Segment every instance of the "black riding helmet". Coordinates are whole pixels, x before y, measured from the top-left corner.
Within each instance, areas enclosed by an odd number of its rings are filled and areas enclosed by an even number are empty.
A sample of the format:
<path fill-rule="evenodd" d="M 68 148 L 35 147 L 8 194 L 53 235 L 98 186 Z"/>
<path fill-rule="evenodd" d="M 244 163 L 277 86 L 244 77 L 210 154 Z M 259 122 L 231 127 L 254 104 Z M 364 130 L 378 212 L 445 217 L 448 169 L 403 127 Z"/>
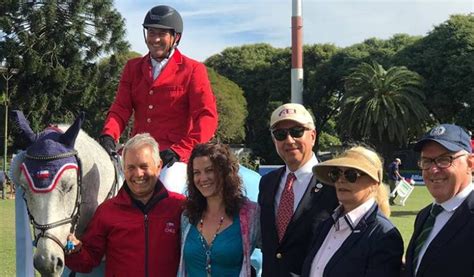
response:
<path fill-rule="evenodd" d="M 183 22 L 181 17 L 179 13 L 173 8 L 169 6 L 164 5 L 160 5 L 154 7 L 148 11 L 144 19 L 143 26 L 145 28 L 151 27 L 154 28 L 168 29 L 172 30 L 176 33 L 182 34 L 183 30 Z"/>

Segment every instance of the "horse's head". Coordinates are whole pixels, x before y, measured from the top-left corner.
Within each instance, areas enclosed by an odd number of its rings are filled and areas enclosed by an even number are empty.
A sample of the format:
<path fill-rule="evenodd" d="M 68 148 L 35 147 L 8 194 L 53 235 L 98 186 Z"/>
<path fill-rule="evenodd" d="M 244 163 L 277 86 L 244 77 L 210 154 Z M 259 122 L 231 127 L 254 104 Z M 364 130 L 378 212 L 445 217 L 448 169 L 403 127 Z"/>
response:
<path fill-rule="evenodd" d="M 74 146 L 76 138 L 80 130 L 84 117 L 83 113 L 77 117 L 74 123 L 64 133 L 59 129 L 51 127 L 38 134 L 32 131 L 22 112 L 15 110 L 12 114 L 23 137 L 29 144 L 24 154 L 23 159 L 19 164 L 17 180 L 25 193 L 24 197 L 26 202 L 29 214 L 34 230 L 36 249 L 34 256 L 34 267 L 44 276 L 59 276 L 64 268 L 64 249 L 69 232 L 74 232 L 78 219 L 81 200 L 81 165 Z"/>

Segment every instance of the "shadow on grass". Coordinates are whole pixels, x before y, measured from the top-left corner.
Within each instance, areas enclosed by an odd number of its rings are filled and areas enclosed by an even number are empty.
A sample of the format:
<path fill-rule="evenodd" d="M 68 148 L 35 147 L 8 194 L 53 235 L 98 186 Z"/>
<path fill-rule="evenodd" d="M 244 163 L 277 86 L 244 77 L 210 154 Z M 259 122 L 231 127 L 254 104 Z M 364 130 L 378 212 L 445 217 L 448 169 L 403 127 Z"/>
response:
<path fill-rule="evenodd" d="M 398 217 L 411 216 L 415 216 L 417 215 L 419 211 L 391 211 L 391 216 L 394 217 Z"/>

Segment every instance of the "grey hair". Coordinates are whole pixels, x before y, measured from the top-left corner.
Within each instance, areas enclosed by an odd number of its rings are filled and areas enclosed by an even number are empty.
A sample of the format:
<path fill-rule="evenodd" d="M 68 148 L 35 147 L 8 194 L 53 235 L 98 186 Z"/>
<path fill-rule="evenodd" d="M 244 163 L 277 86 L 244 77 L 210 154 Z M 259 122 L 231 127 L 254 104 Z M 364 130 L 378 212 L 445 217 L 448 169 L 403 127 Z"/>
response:
<path fill-rule="evenodd" d="M 127 150 L 132 149 L 136 149 L 141 147 L 145 145 L 150 146 L 152 150 L 152 156 L 155 163 L 157 166 L 161 161 L 161 159 L 159 153 L 159 145 L 153 137 L 148 133 L 141 133 L 136 135 L 130 139 L 126 142 L 123 148 L 123 155 L 124 159 L 127 151 Z"/>

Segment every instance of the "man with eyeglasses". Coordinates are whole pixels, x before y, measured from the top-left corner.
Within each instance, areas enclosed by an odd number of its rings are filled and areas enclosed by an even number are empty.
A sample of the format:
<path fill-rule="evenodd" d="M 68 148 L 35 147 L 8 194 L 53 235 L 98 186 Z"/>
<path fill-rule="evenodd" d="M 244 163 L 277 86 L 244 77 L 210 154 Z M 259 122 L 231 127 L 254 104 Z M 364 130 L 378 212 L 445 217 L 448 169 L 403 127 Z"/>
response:
<path fill-rule="evenodd" d="M 131 136 L 141 133 L 150 133 L 160 145 L 160 156 L 163 162 L 163 168 L 160 178 L 168 189 L 175 192 L 182 193 L 186 181 L 185 177 L 186 164 L 189 158 L 191 151 L 196 144 L 208 142 L 213 136 L 217 128 L 218 119 L 216 105 L 216 100 L 209 81 L 206 67 L 201 63 L 182 55 L 177 47 L 182 38 L 183 28 L 183 21 L 181 16 L 174 8 L 164 5 L 152 7 L 146 14 L 142 25 L 144 38 L 149 51 L 147 55 L 129 60 L 125 66 L 121 78 L 116 97 L 108 112 L 99 141 L 106 151 L 111 155 L 115 155 L 116 143 L 127 126 L 130 116 L 134 117 Z"/>
<path fill-rule="evenodd" d="M 279 107 L 272 113 L 270 123 L 270 132 L 277 152 L 286 165 L 263 176 L 260 182 L 258 202 L 261 208 L 261 215 L 260 220 L 262 232 L 263 276 L 297 276 L 301 274 L 302 266 L 316 228 L 323 221 L 329 217 L 338 204 L 334 188 L 321 183 L 313 176 L 312 169 L 318 162 L 317 158 L 312 149 L 315 143 L 317 135 L 313 119 L 309 112 L 301 104 L 288 103 Z"/>
<path fill-rule="evenodd" d="M 406 252 L 406 264 L 404 275 L 412 277 L 428 276 L 432 277 L 443 276 L 474 276 L 474 196 L 472 180 L 472 174 L 474 162 L 470 137 L 464 129 L 458 126 L 450 124 L 442 124 L 430 130 L 415 146 L 414 150 L 421 153 L 419 164 L 426 187 L 434 199 L 433 203 L 421 210 L 416 217 L 414 232 Z"/>

